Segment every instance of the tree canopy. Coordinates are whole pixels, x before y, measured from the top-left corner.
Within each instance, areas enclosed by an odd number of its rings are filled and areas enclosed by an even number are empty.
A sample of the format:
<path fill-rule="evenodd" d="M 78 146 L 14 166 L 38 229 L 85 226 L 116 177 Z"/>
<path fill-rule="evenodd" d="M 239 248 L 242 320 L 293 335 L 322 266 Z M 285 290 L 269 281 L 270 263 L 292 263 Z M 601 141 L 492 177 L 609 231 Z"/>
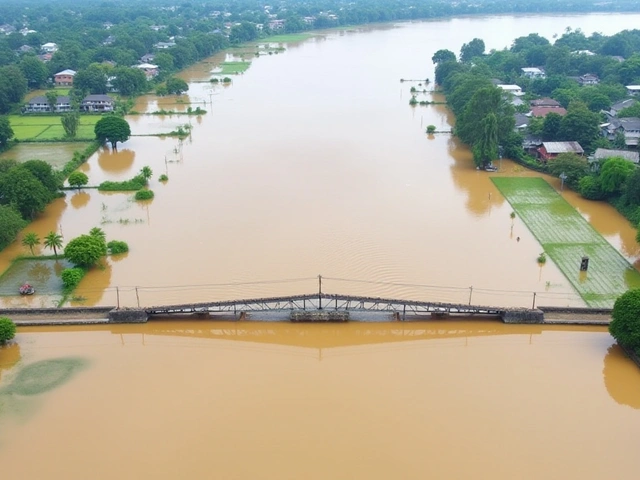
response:
<path fill-rule="evenodd" d="M 97 264 L 99 260 L 107 254 L 107 248 L 104 239 L 94 235 L 82 235 L 71 240 L 64 249 L 64 255 L 70 262 L 79 267 L 89 268 Z"/>
<path fill-rule="evenodd" d="M 113 149 L 116 149 L 117 142 L 124 142 L 129 139 L 131 133 L 129 124 L 125 119 L 115 115 L 109 115 L 100 119 L 95 125 L 94 130 L 97 140 L 103 143 L 107 142 L 111 143 Z"/>

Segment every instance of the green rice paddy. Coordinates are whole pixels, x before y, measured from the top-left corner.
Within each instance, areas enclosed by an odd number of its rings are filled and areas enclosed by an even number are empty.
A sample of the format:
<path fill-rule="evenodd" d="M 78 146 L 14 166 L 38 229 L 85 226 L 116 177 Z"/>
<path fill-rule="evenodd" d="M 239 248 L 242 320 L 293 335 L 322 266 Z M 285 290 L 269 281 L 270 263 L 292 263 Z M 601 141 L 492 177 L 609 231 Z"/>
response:
<path fill-rule="evenodd" d="M 238 61 L 236 62 L 225 62 L 221 63 L 218 67 L 221 71 L 216 71 L 215 73 L 223 75 L 238 74 L 243 73 L 251 66 L 251 62 L 247 61 Z"/>
<path fill-rule="evenodd" d="M 45 115 L 41 116 L 23 115 L 10 115 L 9 120 L 16 139 L 22 141 L 35 141 L 58 140 L 63 139 L 65 135 L 64 130 L 60 121 L 61 117 L 57 115 Z M 76 137 L 79 140 L 92 140 L 95 136 L 93 130 L 96 123 L 102 116 L 97 115 L 85 115 L 80 117 L 80 123 Z"/>
<path fill-rule="evenodd" d="M 640 273 L 609 243 L 560 195 L 543 178 L 526 178 L 492 177 L 493 182 L 542 246 L 547 255 L 552 259 L 589 307 L 611 307 L 618 296 L 631 288 L 640 288 Z M 590 260 L 588 272 L 580 272 L 579 268 L 582 256 L 588 256 Z"/>
<path fill-rule="evenodd" d="M 290 43 L 299 42 L 307 39 L 313 36 L 312 34 L 308 33 L 296 33 L 294 34 L 288 34 L 276 35 L 269 37 L 260 40 L 259 44 L 268 43 Z"/>

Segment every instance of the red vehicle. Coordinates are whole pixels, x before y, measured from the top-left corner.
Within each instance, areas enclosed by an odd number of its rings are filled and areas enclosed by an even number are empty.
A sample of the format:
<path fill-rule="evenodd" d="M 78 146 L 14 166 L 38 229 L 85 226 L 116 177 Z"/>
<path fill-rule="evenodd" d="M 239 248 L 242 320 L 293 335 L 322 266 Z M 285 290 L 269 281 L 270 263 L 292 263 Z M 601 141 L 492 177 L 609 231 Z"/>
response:
<path fill-rule="evenodd" d="M 36 292 L 35 291 L 34 287 L 27 283 L 24 283 L 19 289 L 19 293 L 22 295 L 32 295 Z"/>

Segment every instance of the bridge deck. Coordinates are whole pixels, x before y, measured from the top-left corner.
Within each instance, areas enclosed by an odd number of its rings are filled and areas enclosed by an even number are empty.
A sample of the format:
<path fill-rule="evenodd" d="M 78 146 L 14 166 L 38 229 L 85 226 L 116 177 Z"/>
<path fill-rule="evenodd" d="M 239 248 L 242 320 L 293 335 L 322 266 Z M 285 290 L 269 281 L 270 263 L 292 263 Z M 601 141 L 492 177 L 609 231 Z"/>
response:
<path fill-rule="evenodd" d="M 148 315 L 163 315 L 201 313 L 228 313 L 311 310 L 364 311 L 375 311 L 395 313 L 406 315 L 438 314 L 473 315 L 486 315 L 497 316 L 508 310 L 503 307 L 496 307 L 410 300 L 378 298 L 333 294 L 321 294 L 316 293 L 290 296 L 199 303 L 152 307 L 144 308 Z"/>

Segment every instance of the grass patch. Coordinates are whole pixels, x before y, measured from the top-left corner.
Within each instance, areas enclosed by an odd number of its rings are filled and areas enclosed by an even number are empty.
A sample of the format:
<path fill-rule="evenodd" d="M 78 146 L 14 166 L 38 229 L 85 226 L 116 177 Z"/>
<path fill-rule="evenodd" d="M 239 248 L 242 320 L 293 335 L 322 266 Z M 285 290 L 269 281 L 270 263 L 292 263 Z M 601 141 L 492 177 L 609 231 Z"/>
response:
<path fill-rule="evenodd" d="M 305 40 L 313 36 L 312 34 L 308 33 L 296 33 L 294 34 L 288 34 L 276 35 L 269 37 L 260 40 L 259 44 L 266 43 L 289 43 L 300 42 Z"/>
<path fill-rule="evenodd" d="M 142 176 L 138 175 L 128 180 L 118 182 L 116 181 L 104 181 L 98 186 L 98 190 L 103 191 L 137 191 L 145 187 L 147 183 L 145 179 Z"/>
<path fill-rule="evenodd" d="M 640 287 L 640 273 L 610 244 L 560 195 L 543 178 L 524 178 L 492 177 L 493 182 L 542 246 L 545 252 L 555 263 L 589 307 L 612 307 L 617 297 L 629 289 Z M 582 256 L 587 256 L 591 259 L 588 272 L 580 272 L 579 268 Z"/>
<path fill-rule="evenodd" d="M 30 115 L 9 115 L 9 121 L 14 133 L 16 139 L 21 141 L 36 140 L 41 141 L 61 139 L 65 136 L 64 130 L 61 123 L 61 115 L 48 115 L 44 116 Z M 76 137 L 79 139 L 84 138 L 89 139 L 93 139 L 95 135 L 93 130 L 95 125 L 102 116 L 96 115 L 81 115 L 78 129 Z"/>
<path fill-rule="evenodd" d="M 246 61 L 239 61 L 237 62 L 224 62 L 219 65 L 213 73 L 222 74 L 222 75 L 237 74 L 244 73 L 250 66 L 252 62 Z"/>

